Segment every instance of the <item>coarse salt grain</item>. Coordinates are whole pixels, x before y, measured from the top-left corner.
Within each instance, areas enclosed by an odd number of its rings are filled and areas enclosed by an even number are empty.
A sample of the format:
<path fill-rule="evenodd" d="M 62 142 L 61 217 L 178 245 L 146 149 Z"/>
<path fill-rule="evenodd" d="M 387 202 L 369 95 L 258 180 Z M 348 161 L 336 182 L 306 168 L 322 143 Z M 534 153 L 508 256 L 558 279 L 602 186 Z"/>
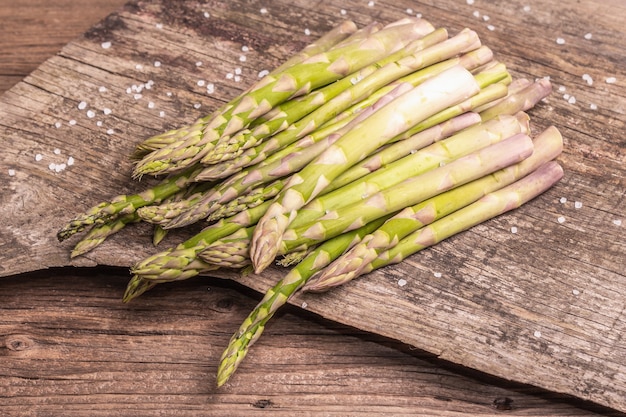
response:
<path fill-rule="evenodd" d="M 35 157 L 35 161 L 41 161 L 43 159 L 43 155 L 41 154 L 36 154 Z"/>
<path fill-rule="evenodd" d="M 344 9 L 341 9 L 340 12 L 341 15 L 346 15 L 347 13 L 348 12 Z"/>
<path fill-rule="evenodd" d="M 165 116 L 165 112 L 164 111 L 160 111 L 159 113 L 159 117 L 163 117 Z"/>
<path fill-rule="evenodd" d="M 239 67 L 238 67 L 234 69 L 234 74 L 237 75 L 241 75 L 242 73 L 242 69 Z"/>
<path fill-rule="evenodd" d="M 565 44 L 565 40 L 564 39 L 559 37 L 559 38 L 556 39 L 556 43 L 560 45 L 561 45 Z"/>
<path fill-rule="evenodd" d="M 268 12 L 269 11 L 265 8 L 261 8 L 260 11 L 261 14 L 267 14 Z"/>
<path fill-rule="evenodd" d="M 229 72 L 229 73 L 226 74 L 225 78 L 228 79 L 233 79 L 234 75 L 234 74 Z"/>
<path fill-rule="evenodd" d="M 583 207 L 583 203 L 579 201 L 576 201 L 574 205 L 575 208 L 578 209 L 582 208 Z"/>
<path fill-rule="evenodd" d="M 480 16 L 480 12 L 477 10 L 472 13 L 474 17 L 479 18 Z"/>
<path fill-rule="evenodd" d="M 155 103 L 151 101 L 149 101 L 148 104 L 148 108 L 153 109 L 155 107 Z"/>
<path fill-rule="evenodd" d="M 57 148 L 53 150 L 53 152 L 55 155 L 59 155 L 61 154 L 61 150 Z"/>
<path fill-rule="evenodd" d="M 572 96 L 568 98 L 568 103 L 571 104 L 575 104 L 576 102 L 576 98 L 573 96 Z"/>
<path fill-rule="evenodd" d="M 11 176 L 11 177 L 16 175 L 16 173 L 15 169 L 8 169 L 8 175 Z"/>
<path fill-rule="evenodd" d="M 534 336 L 538 338 L 541 338 L 542 337 L 542 333 L 539 331 L 537 329 L 534 333 Z"/>
<path fill-rule="evenodd" d="M 208 83 L 206 89 L 208 94 L 213 94 L 215 90 L 215 87 L 213 83 Z"/>
<path fill-rule="evenodd" d="M 511 233 L 516 234 L 518 232 L 518 228 L 514 226 L 510 228 L 511 232 Z"/>
<path fill-rule="evenodd" d="M 468 5 L 472 5 L 474 4 L 474 0 L 466 0 L 466 2 Z"/>
<path fill-rule="evenodd" d="M 197 61 L 195 64 L 196 67 L 199 67 L 203 65 L 202 61 Z"/>
<path fill-rule="evenodd" d="M 617 80 L 616 77 L 610 77 L 606 78 L 605 82 L 608 84 L 612 84 L 616 83 Z"/>
<path fill-rule="evenodd" d="M 531 6 L 527 5 L 526 4 L 523 8 L 523 11 L 526 12 L 530 12 L 531 10 Z"/>
<path fill-rule="evenodd" d="M 408 282 L 404 279 L 399 279 L 397 282 L 398 286 L 402 287 L 406 285 L 407 283 Z"/>
<path fill-rule="evenodd" d="M 590 105 L 590 109 L 593 110 L 597 110 L 598 108 L 598 107 L 595 103 L 591 103 Z"/>
<path fill-rule="evenodd" d="M 103 42 L 102 41 L 101 46 L 103 49 L 107 49 L 111 47 L 112 45 L 113 44 L 109 41 L 105 42 Z"/>
<path fill-rule="evenodd" d="M 249 47 L 245 45 L 244 44 L 241 48 L 242 53 L 243 52 L 247 52 L 249 51 Z"/>
<path fill-rule="evenodd" d="M 138 64 L 134 67 L 138 70 L 142 70 L 143 69 L 143 65 L 142 64 Z"/>
<path fill-rule="evenodd" d="M 491 25 L 487 25 L 487 29 L 490 31 L 494 31 L 495 30 L 495 26 L 490 24 Z"/>
<path fill-rule="evenodd" d="M 564 94 L 563 97 L 564 100 L 569 100 L 570 96 L 571 98 L 570 94 Z"/>
<path fill-rule="evenodd" d="M 171 92 L 166 92 L 166 96 L 168 97 L 172 97 L 173 93 Z"/>
<path fill-rule="evenodd" d="M 245 55 L 240 55 L 239 57 L 239 61 L 242 62 L 246 62 L 247 58 Z M 310 35 L 310 30 L 309 33 Z"/>
<path fill-rule="evenodd" d="M 96 114 L 95 113 L 93 110 L 88 110 L 87 112 L 87 116 L 88 118 L 92 118 L 95 117 Z"/>
<path fill-rule="evenodd" d="M 108 115 L 112 113 L 112 110 L 109 108 L 104 108 L 103 110 L 103 114 Z"/>
<path fill-rule="evenodd" d="M 564 92 L 566 91 L 566 87 L 562 85 L 560 87 L 559 85 L 558 91 L 560 92 Z"/>
<path fill-rule="evenodd" d="M 156 23 L 155 26 L 158 29 L 163 29 L 163 24 L 161 23 Z"/>
<path fill-rule="evenodd" d="M 305 302 L 303 302 L 302 301 L 301 308 L 306 309 L 308 306 L 309 305 Z"/>
<path fill-rule="evenodd" d="M 368 7 L 374 7 L 375 3 L 374 1 L 369 1 L 368 3 Z"/>
<path fill-rule="evenodd" d="M 60 122 L 55 122 L 54 126 L 57 128 L 60 128 L 62 125 L 62 123 Z"/>
<path fill-rule="evenodd" d="M 584 35 L 584 39 L 589 40 L 593 39 L 592 38 L 592 33 L 587 33 Z"/>
<path fill-rule="evenodd" d="M 410 15 L 413 14 L 413 10 L 411 8 L 407 8 L 406 11 L 406 13 Z"/>
<path fill-rule="evenodd" d="M 67 162 L 67 166 L 70 166 L 74 165 L 75 161 L 75 160 L 72 156 L 68 157 Z"/>
<path fill-rule="evenodd" d="M 489 21 L 490 19 L 491 18 L 487 15 L 483 15 L 482 17 L 483 21 Z"/>
<path fill-rule="evenodd" d="M 203 14 L 205 18 L 210 18 L 210 13 L 208 12 L 204 12 Z"/>
<path fill-rule="evenodd" d="M 573 295 L 580 295 L 580 291 L 576 289 L 573 289 L 572 292 Z"/>
<path fill-rule="evenodd" d="M 200 87 L 205 86 L 205 81 L 203 80 L 198 80 L 197 83 L 198 87 L 199 85 Z"/>
<path fill-rule="evenodd" d="M 97 121 L 96 124 L 96 126 L 101 127 L 102 127 L 103 123 L 102 121 Z"/>
<path fill-rule="evenodd" d="M 56 164 L 54 163 L 50 163 L 48 166 L 49 170 L 54 171 L 56 166 Z"/>
<path fill-rule="evenodd" d="M 564 216 L 559 216 L 557 219 L 558 223 L 562 223 L 561 224 L 565 222 L 566 220 Z"/>
<path fill-rule="evenodd" d="M 434 272 L 434 277 L 438 278 L 442 277 L 442 273 L 438 272 Z"/>
<path fill-rule="evenodd" d="M 137 100 L 141 99 L 144 96 L 140 93 L 135 93 L 133 96 L 134 99 Z"/>
<path fill-rule="evenodd" d="M 109 135 L 111 135 L 115 134 L 115 130 L 113 129 L 109 129 L 105 132 Z"/>
<path fill-rule="evenodd" d="M 68 124 L 72 126 L 76 125 L 77 121 L 76 123 L 76 120 L 72 119 L 70 120 L 69 120 Z"/>
<path fill-rule="evenodd" d="M 616 219 L 612 221 L 614 225 L 619 226 L 621 226 L 622 222 L 622 220 L 620 219 Z"/>
<path fill-rule="evenodd" d="M 240 82 L 242 78 L 240 77 L 242 76 L 236 75 L 234 77 L 234 81 L 236 82 Z"/>
<path fill-rule="evenodd" d="M 162 63 L 159 61 L 154 61 L 153 65 L 155 66 L 153 67 L 161 67 Z"/>
<path fill-rule="evenodd" d="M 269 74 L 269 70 L 260 70 L 258 74 L 258 78 L 262 78 L 268 75 Z"/>
<path fill-rule="evenodd" d="M 85 101 L 81 101 L 78 105 L 79 106 L 77 106 L 79 110 L 83 110 L 87 107 L 87 103 Z"/>
<path fill-rule="evenodd" d="M 196 103 L 192 106 L 196 109 L 198 109 L 202 106 L 201 105 L 200 103 Z"/>
<path fill-rule="evenodd" d="M 64 163 L 60 163 L 62 164 L 56 164 L 55 168 L 55 172 L 60 172 L 66 169 L 66 164 Z"/>
<path fill-rule="evenodd" d="M 310 29 L 306 28 L 304 30 L 304 34 L 307 36 L 311 35 L 311 33 Z"/>

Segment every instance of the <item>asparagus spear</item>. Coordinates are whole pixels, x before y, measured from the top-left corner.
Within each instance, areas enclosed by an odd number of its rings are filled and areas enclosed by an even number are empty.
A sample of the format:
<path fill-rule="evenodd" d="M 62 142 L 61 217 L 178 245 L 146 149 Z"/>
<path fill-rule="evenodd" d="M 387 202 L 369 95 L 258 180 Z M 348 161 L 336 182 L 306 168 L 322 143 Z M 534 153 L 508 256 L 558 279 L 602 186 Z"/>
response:
<path fill-rule="evenodd" d="M 284 231 L 295 216 L 298 210 L 319 193 L 336 177 L 392 138 L 439 111 L 464 100 L 478 92 L 479 88 L 471 73 L 457 65 L 441 73 L 397 98 L 354 127 L 313 161 L 292 177 L 289 183 L 275 199 L 265 215 L 260 219 L 251 244 L 251 259 L 257 273 L 266 268 L 276 256 Z"/>
<path fill-rule="evenodd" d="M 138 215 L 133 212 L 116 218 L 108 222 L 97 225 L 90 230 L 88 234 L 83 237 L 75 246 L 70 255 L 73 258 L 79 256 L 92 250 L 103 242 L 105 239 L 121 230 L 128 224 L 138 222 L 140 219 Z"/>
<path fill-rule="evenodd" d="M 365 236 L 359 244 L 354 246 L 321 272 L 315 278 L 315 286 L 317 290 L 348 281 L 360 275 L 362 270 L 379 256 L 384 251 L 391 248 L 399 241 L 409 234 L 472 203 L 487 194 L 507 186 L 533 172 L 546 163 L 554 159 L 562 152 L 563 142 L 561 135 L 556 128 L 549 128 L 534 139 L 534 149 L 533 154 L 521 162 L 436 196 L 403 210 L 389 220 L 373 233 Z"/>
<path fill-rule="evenodd" d="M 228 346 L 222 355 L 218 370 L 217 385 L 221 386 L 229 379 L 246 355 L 248 350 L 260 336 L 267 322 L 282 305 L 286 304 L 293 294 L 305 283 L 308 278 L 325 266 L 349 247 L 359 241 L 360 237 L 374 230 L 381 225 L 384 219 L 380 219 L 361 228 L 344 234 L 325 242 L 309 254 L 273 287 L 267 291 L 263 299 L 248 316 L 231 339 Z"/>
<path fill-rule="evenodd" d="M 533 141 L 524 134 L 517 134 L 505 140 L 486 147 L 433 170 L 408 179 L 394 186 L 382 190 L 356 203 L 333 210 L 318 220 L 296 228 L 289 229 L 284 233 L 278 253 L 287 253 L 292 250 L 304 248 L 342 233 L 359 227 L 375 219 L 411 206 L 448 190 L 457 187 L 523 160 L 533 153 Z"/>
<path fill-rule="evenodd" d="M 191 137 L 179 146 L 173 147 L 167 146 L 144 157 L 136 166 L 133 174 L 136 178 L 146 174 L 160 174 L 180 171 L 200 160 L 222 136 L 229 136 L 245 128 L 256 118 L 264 114 L 280 103 L 308 92 L 337 80 L 386 56 L 402 48 L 412 40 L 419 38 L 433 30 L 432 25 L 422 20 L 415 20 L 410 24 L 389 27 L 374 33 L 358 44 L 350 44 L 315 55 L 273 76 L 266 76 L 245 94 L 235 99 L 205 126 L 201 137 Z"/>
<path fill-rule="evenodd" d="M 557 162 L 551 161 L 539 167 L 536 171 L 506 187 L 488 194 L 479 200 L 432 223 L 410 234 L 386 251 L 382 252 L 379 256 L 360 271 L 358 275 L 362 275 L 387 265 L 400 262 L 409 256 L 419 251 L 492 218 L 519 207 L 547 190 L 562 178 L 563 170 Z M 318 283 L 315 276 L 309 280 L 303 291 L 324 291 L 347 282 L 341 279 L 337 281 L 328 280 Z"/>
<path fill-rule="evenodd" d="M 536 81 L 520 91 L 508 96 L 493 106 L 480 113 L 481 117 L 483 121 L 488 120 L 502 113 L 511 114 L 520 111 L 525 111 L 531 108 L 542 99 L 550 94 L 552 86 L 549 80 L 545 78 Z"/>

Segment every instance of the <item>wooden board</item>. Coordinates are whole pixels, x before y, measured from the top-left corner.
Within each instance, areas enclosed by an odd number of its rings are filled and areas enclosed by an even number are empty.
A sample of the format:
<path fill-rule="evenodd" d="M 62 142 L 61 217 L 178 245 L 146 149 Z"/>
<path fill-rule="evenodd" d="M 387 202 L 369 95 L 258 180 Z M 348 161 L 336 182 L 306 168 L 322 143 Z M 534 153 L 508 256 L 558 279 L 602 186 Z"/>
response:
<path fill-rule="evenodd" d="M 422 5 L 419 11 L 432 22 L 454 31 L 466 26 L 474 27 L 516 75 L 532 77 L 550 75 L 556 86 L 566 86 L 531 114 L 537 130 L 555 123 L 565 135 L 568 149 L 562 159 L 568 175 L 558 187 L 519 211 L 482 226 L 411 259 L 400 267 L 390 268 L 327 295 L 295 300 L 322 316 L 402 341 L 454 362 L 492 374 L 624 409 L 624 350 L 620 342 L 623 334 L 624 244 L 619 220 L 624 217 L 623 133 L 624 123 L 623 51 L 619 46 L 622 9 L 596 12 L 594 2 L 581 3 L 575 11 L 552 4 L 499 4 L 464 6 L 457 15 L 450 12 L 459 6 L 440 2 L 435 6 Z M 345 16 L 363 25 L 371 20 L 390 21 L 404 15 L 410 4 L 332 4 L 322 11 L 307 4 L 274 4 L 261 14 L 262 5 L 238 6 L 187 2 L 166 8 L 159 2 L 130 5 L 70 45 L 1 98 L 2 139 L 8 144 L 0 172 L 7 176 L 2 190 L 3 208 L 8 227 L 0 234 L 2 276 L 68 263 L 69 246 L 56 244 L 53 234 L 67 216 L 108 196 L 144 187 L 127 180 L 130 166 L 123 158 L 141 138 L 194 119 L 236 94 L 262 69 L 272 67 Z M 139 228 L 112 240 L 75 264 L 127 266 L 151 251 L 148 229 Z M 239 281 L 262 292 L 280 273 L 273 272 Z M 155 88 L 136 101 L 126 88 L 153 79 Z M 77 163 L 58 174 L 49 170 L 47 164 L 64 162 L 71 155 Z M 196 84 L 199 78 L 216 84 L 216 93 L 209 96 Z M 99 116 L 92 118 L 76 107 L 83 99 Z M 242 67 L 242 82 L 224 77 Z M 472 16 L 474 9 L 490 17 L 489 23 Z M 596 82 L 589 87 L 581 76 L 589 72 Z M 563 92 L 577 97 L 574 105 L 562 98 Z M 579 13 L 588 19 L 567 26 Z M 404 288 L 396 285 L 400 275 L 409 282 Z M 616 85 L 603 82 L 609 75 L 618 78 Z M 108 106 L 114 113 L 106 117 L 100 112 Z M 104 50 L 100 43 L 111 41 L 112 47 Z M 303 27 L 311 28 L 312 36 L 304 35 Z M 554 41 L 560 36 L 566 40 L 563 46 Z M 514 235 L 508 230 L 514 225 L 520 230 Z M 591 102 L 598 104 L 598 110 L 588 109 Z M 242 45 L 253 48 L 243 55 Z"/>

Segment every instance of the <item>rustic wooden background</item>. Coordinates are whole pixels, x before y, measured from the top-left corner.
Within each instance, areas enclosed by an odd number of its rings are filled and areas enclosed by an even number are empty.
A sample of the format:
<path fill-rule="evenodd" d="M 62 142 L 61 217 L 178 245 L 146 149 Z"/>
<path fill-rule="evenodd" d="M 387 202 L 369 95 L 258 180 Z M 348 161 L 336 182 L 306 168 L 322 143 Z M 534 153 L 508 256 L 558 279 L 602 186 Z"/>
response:
<path fill-rule="evenodd" d="M 497 2 L 354 2 L 309 3 L 255 2 L 139 2 L 122 7 L 121 1 L 0 1 L 0 89 L 7 90 L 0 100 L 0 137 L 3 143 L 1 210 L 5 225 L 0 234 L 0 334 L 3 371 L 0 381 L 0 410 L 5 415 L 236 415 L 247 413 L 349 415 L 618 415 L 625 409 L 624 291 L 624 193 L 625 63 L 622 2 L 583 1 L 562 6 L 557 1 Z M 196 118 L 244 88 L 260 69 L 270 68 L 345 16 L 361 23 L 392 20 L 408 13 L 409 9 L 452 31 L 472 26 L 518 76 L 551 76 L 556 90 L 532 115 L 536 130 L 555 123 L 565 135 L 567 150 L 562 158 L 567 174 L 563 183 L 527 207 L 445 243 L 404 264 L 323 297 L 306 297 L 308 311 L 292 306 L 274 320 L 230 383 L 220 391 L 213 388 L 217 359 L 232 333 L 260 295 L 230 281 L 208 278 L 161 286 L 128 306 L 118 301 L 128 277 L 124 270 L 96 265 L 125 266 L 151 250 L 144 228 L 124 234 L 75 264 L 89 268 L 36 270 L 67 265 L 68 245 L 59 245 L 51 238 L 63 219 L 107 196 L 139 186 L 128 181 L 129 164 L 121 157 L 139 139 Z M 155 79 L 154 110 L 125 94 L 127 86 Z M 100 112 L 104 106 L 113 106 L 114 116 L 90 118 L 76 108 L 83 99 Z M 279 275 L 275 272 L 239 282 L 260 292 Z M 78 162 L 65 172 L 51 173 L 47 163 L 73 156 Z M 195 83 L 201 78 L 216 84 L 216 94 L 206 95 Z M 223 76 L 238 66 L 245 71 L 240 83 Z M 409 280 L 407 288 L 394 285 L 400 275 Z M 512 224 L 527 233 L 509 234 Z M 252 48 L 241 62 L 243 44 Z M 104 84 L 109 90 L 102 95 L 96 89 Z M 593 86 L 581 78 L 591 73 Z M 604 82 L 614 75 L 616 84 Z"/>

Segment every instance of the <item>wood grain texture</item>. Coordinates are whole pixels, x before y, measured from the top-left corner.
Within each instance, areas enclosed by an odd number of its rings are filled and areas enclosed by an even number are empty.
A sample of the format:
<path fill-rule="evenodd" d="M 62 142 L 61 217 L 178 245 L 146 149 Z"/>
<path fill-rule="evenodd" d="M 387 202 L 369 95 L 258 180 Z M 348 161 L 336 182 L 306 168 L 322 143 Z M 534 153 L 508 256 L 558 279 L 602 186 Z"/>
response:
<path fill-rule="evenodd" d="M 131 3 L 73 42 L 0 98 L 0 133 L 6 149 L 0 168 L 4 180 L 0 197 L 7 228 L 0 232 L 1 276 L 68 264 L 69 244 L 58 245 L 53 234 L 69 215 L 122 191 L 141 190 L 145 185 L 128 181 L 130 165 L 124 158 L 138 140 L 203 115 L 253 82 L 259 70 L 272 67 L 346 16 L 363 25 L 374 19 L 385 22 L 404 16 L 408 7 L 454 32 L 465 26 L 473 27 L 516 76 L 550 76 L 556 88 L 565 86 L 531 113 L 536 131 L 555 123 L 564 134 L 567 148 L 561 159 L 567 176 L 556 188 L 516 212 L 491 221 L 408 260 L 404 264 L 378 272 L 327 295 L 300 297 L 294 302 L 324 317 L 397 340 L 447 360 L 503 378 L 530 384 L 625 410 L 624 294 L 626 286 L 623 268 L 625 245 L 619 220 L 624 219 L 624 152 L 625 104 L 623 32 L 624 7 L 616 3 L 612 9 L 590 1 L 561 5 L 556 2 L 492 2 L 471 7 L 450 2 L 425 3 L 377 2 L 372 8 L 359 2 L 332 3 L 323 8 L 306 2 L 245 3 L 156 2 Z M 111 265 L 126 266 L 154 250 L 149 244 L 150 230 L 139 226 L 122 234 L 73 264 L 80 266 Z M 273 270 L 259 277 L 231 278 L 262 292 L 283 273 Z M 154 79 L 154 88 L 137 100 L 125 89 Z M 48 163 L 66 161 L 72 155 L 77 164 L 58 174 L 48 170 Z M 85 99 L 98 116 L 90 118 L 76 106 Z M 200 79 L 215 83 L 216 92 L 210 95 L 196 83 Z M 246 367 L 234 377 L 227 389 L 246 382 Z M 290 370 L 281 373 L 274 382 L 299 376 Z M 241 67 L 242 82 L 225 77 Z M 581 77 L 590 73 L 595 81 L 591 87 Z M 490 18 L 488 22 L 471 14 L 476 10 Z M 603 82 L 609 75 L 618 78 L 616 85 Z M 401 276 L 409 282 L 404 288 L 395 284 Z M 241 62 L 243 44 L 252 49 Z M 577 98 L 571 105 L 562 96 L 566 93 Z M 100 43 L 111 40 L 112 47 L 104 50 Z M 108 107 L 114 111 L 107 117 L 101 111 Z M 217 350 L 204 366 L 217 360 Z M 517 226 L 518 234 L 510 234 L 510 226 Z M 171 313 L 181 303 L 168 304 Z M 306 36 L 302 28 L 310 28 L 312 36 Z M 261 342 L 252 351 L 264 351 Z M 554 42 L 562 36 L 565 45 Z"/>

